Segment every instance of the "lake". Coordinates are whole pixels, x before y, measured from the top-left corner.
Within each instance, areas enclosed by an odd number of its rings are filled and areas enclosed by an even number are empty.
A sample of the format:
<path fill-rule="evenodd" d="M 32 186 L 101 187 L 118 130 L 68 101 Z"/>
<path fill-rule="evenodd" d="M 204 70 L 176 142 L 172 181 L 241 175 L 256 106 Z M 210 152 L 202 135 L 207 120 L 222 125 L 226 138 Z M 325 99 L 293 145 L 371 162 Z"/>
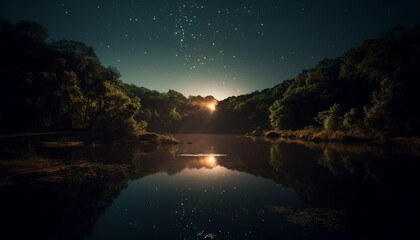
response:
<path fill-rule="evenodd" d="M 419 206 L 418 186 L 419 182 L 420 151 L 415 149 L 304 142 L 289 140 L 270 141 L 266 139 L 233 135 L 174 135 L 184 143 L 165 147 L 111 144 L 96 144 L 68 147 L 61 146 L 47 147 L 38 143 L 25 141 L 2 142 L 0 152 L 1 234 L 3 239 L 223 239 L 364 239 L 403 238 L 417 234 Z"/>

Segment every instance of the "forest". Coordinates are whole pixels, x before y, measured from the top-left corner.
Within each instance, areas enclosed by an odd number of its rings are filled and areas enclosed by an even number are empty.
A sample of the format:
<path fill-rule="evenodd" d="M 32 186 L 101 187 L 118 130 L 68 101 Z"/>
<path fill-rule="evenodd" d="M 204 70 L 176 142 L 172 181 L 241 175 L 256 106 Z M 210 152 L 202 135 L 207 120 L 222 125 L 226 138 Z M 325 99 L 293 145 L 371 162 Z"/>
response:
<path fill-rule="evenodd" d="M 113 134 L 128 135 L 141 131 L 152 131 L 164 133 L 249 133 L 260 134 L 269 130 L 289 130 L 310 129 L 332 131 L 349 131 L 372 132 L 395 136 L 418 136 L 420 132 L 420 115 L 417 105 L 420 101 L 418 92 L 419 80 L 417 71 L 420 67 L 420 27 L 391 29 L 379 38 L 366 40 L 359 47 L 350 49 L 339 58 L 322 60 L 313 68 L 304 70 L 293 79 L 280 81 L 275 87 L 218 101 L 213 96 L 185 96 L 176 91 L 160 92 L 122 82 L 120 74 L 116 68 L 102 65 L 93 48 L 80 42 L 68 40 L 51 40 L 46 29 L 37 23 L 25 21 L 14 24 L 0 18 L 0 73 L 2 84 L 1 92 L 0 133 L 70 130 L 82 130 L 101 131 Z"/>

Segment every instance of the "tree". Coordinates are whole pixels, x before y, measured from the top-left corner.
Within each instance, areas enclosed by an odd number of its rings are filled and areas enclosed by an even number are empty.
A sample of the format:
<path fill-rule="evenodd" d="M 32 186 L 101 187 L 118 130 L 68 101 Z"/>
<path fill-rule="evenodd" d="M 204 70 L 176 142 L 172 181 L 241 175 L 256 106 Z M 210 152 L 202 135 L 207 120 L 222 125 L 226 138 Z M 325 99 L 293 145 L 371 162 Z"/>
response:
<path fill-rule="evenodd" d="M 182 117 L 181 116 L 176 110 L 176 107 L 174 108 L 170 111 L 169 115 L 173 120 L 177 121 L 181 120 Z"/>
<path fill-rule="evenodd" d="M 295 129 L 295 125 L 294 121 L 295 119 L 294 112 L 291 108 L 292 105 L 290 105 L 284 104 L 284 101 L 280 100 L 276 101 L 275 101 L 273 105 L 269 108 L 270 112 L 270 122 L 272 127 L 277 130 L 290 129 Z"/>
<path fill-rule="evenodd" d="M 361 123 L 359 113 L 357 109 L 355 108 L 351 108 L 350 111 L 344 114 L 344 118 L 343 123 L 344 127 L 345 127 L 350 130 L 352 129 L 359 128 L 361 127 Z"/>
<path fill-rule="evenodd" d="M 1 102 L 0 124 L 2 131 L 46 130 L 69 129 L 99 129 L 113 133 L 130 134 L 144 130 L 146 123 L 140 120 L 138 116 L 140 111 L 140 99 L 134 96 L 127 95 L 119 80 L 120 74 L 115 68 L 102 66 L 93 49 L 80 42 L 66 40 L 47 42 L 48 35 L 46 29 L 34 22 L 21 22 L 14 24 L 0 18 L 0 52 L 0 71 L 3 87 L 0 92 Z"/>
<path fill-rule="evenodd" d="M 341 108 L 339 104 L 334 104 L 334 105 L 329 108 L 329 109 L 325 111 L 319 112 L 317 117 L 314 118 L 315 121 L 320 124 L 323 125 L 326 130 L 335 131 L 333 130 L 338 130 L 343 127 L 342 126 L 343 118 L 340 114 L 341 112 Z"/>

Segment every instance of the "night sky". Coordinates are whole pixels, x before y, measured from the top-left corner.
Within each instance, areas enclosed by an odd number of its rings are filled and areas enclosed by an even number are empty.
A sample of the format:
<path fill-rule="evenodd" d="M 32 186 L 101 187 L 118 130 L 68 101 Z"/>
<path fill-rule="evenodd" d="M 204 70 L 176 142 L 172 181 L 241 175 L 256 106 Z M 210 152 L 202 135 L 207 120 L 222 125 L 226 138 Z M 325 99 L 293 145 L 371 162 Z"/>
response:
<path fill-rule="evenodd" d="M 160 91 L 175 90 L 187 95 L 212 95 L 220 100 L 229 96 L 247 93 L 273 86 L 283 80 L 294 78 L 301 70 L 313 67 L 320 59 L 337 57 L 350 48 L 359 46 L 364 39 L 379 37 L 384 31 L 397 26 L 412 26 L 420 24 L 420 0 L 381 1 L 359 0 L 312 1 L 308 0 L 292 1 L 268 0 L 124 0 L 119 1 L 105 0 L 86 1 L 70 0 L 14 0 L 10 1 L 0 0 L 0 16 L 13 22 L 24 20 L 32 20 L 38 22 L 49 30 L 51 39 L 58 40 L 64 38 L 83 42 L 95 48 L 97 55 L 105 66 L 111 65 L 120 70 L 122 81 Z"/>

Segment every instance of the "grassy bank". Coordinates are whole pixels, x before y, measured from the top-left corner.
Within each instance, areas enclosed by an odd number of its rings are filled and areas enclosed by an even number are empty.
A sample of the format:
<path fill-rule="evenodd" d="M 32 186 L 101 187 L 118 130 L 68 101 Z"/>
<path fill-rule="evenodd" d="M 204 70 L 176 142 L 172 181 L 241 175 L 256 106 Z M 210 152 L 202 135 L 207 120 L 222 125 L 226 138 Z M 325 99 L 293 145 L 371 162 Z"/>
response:
<path fill-rule="evenodd" d="M 88 145 L 105 143 L 122 144 L 147 144 L 164 145 L 179 144 L 180 142 L 173 137 L 151 132 L 141 132 L 133 134 L 129 136 L 112 135 L 98 132 L 82 131 L 67 131 L 65 132 L 49 132 L 27 133 L 0 135 L 0 142 L 20 141 L 22 140 L 35 142 L 50 147 L 70 147 Z"/>
<path fill-rule="evenodd" d="M 131 139 L 130 138 L 127 140 L 140 143 L 159 144 L 178 144 L 181 142 L 175 138 L 171 136 L 159 134 L 151 132 L 141 132 L 141 133 L 134 134 L 136 135 Z"/>
<path fill-rule="evenodd" d="M 406 146 L 411 147 L 420 148 L 420 137 L 387 137 L 383 135 L 377 133 L 371 132 L 349 131 L 331 131 L 323 130 L 319 131 L 311 130 L 299 130 L 293 131 L 287 130 L 275 131 L 273 130 L 266 133 L 265 137 L 272 139 L 282 138 L 291 139 L 296 139 L 308 141 L 319 142 L 359 142 L 364 143 L 385 145 Z"/>

